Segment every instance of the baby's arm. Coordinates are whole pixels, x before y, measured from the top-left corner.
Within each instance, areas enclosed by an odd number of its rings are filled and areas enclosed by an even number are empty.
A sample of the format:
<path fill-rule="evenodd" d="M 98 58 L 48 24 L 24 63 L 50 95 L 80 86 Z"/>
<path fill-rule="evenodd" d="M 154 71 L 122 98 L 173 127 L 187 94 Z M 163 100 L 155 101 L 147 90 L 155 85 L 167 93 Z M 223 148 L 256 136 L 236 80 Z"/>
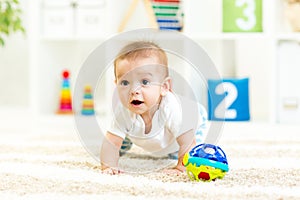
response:
<path fill-rule="evenodd" d="M 190 130 L 182 134 L 178 137 L 177 136 L 177 141 L 179 145 L 178 160 L 177 164 L 175 168 L 176 169 L 182 172 L 186 171 L 185 170 L 185 168 L 182 163 L 184 155 L 192 149 L 196 144 L 195 136 L 194 131 L 193 129 Z"/>
<path fill-rule="evenodd" d="M 120 137 L 113 134 L 109 132 L 108 131 L 103 141 L 101 150 L 100 155 L 101 165 L 101 169 L 105 172 L 112 174 L 117 174 L 121 172 L 118 169 L 119 151 L 121 147 L 123 140 L 124 139 Z"/>

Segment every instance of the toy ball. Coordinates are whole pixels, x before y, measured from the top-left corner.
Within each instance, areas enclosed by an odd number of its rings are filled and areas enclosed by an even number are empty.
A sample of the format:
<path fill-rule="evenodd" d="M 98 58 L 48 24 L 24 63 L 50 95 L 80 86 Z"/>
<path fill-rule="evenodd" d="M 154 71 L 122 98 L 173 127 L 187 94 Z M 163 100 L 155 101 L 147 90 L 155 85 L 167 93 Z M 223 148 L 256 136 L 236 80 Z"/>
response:
<path fill-rule="evenodd" d="M 204 143 L 196 146 L 189 152 L 185 154 L 183 160 L 183 164 L 186 168 L 187 174 L 191 180 L 201 181 L 215 181 L 217 178 L 222 179 L 228 170 L 229 170 L 226 155 L 223 150 L 219 147 L 211 144 L 204 144 Z"/>

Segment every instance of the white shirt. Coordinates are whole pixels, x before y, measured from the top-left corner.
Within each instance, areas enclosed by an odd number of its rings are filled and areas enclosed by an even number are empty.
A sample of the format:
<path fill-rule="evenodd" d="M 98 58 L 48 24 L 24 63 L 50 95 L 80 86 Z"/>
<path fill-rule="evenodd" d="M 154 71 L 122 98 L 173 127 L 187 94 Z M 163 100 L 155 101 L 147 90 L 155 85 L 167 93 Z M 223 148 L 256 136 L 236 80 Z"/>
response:
<path fill-rule="evenodd" d="M 196 131 L 197 127 L 202 124 L 199 109 L 197 102 L 191 100 L 180 96 L 176 96 L 169 91 L 162 99 L 158 109 L 154 114 L 152 121 L 152 127 L 149 133 L 145 134 L 145 124 L 141 116 L 130 111 L 122 105 L 119 100 L 114 112 L 114 119 L 112 125 L 107 131 L 124 139 L 126 136 L 136 145 L 142 148 L 146 151 L 150 152 L 156 155 L 164 155 L 178 151 L 179 147 L 175 139 L 182 134 L 192 129 Z"/>

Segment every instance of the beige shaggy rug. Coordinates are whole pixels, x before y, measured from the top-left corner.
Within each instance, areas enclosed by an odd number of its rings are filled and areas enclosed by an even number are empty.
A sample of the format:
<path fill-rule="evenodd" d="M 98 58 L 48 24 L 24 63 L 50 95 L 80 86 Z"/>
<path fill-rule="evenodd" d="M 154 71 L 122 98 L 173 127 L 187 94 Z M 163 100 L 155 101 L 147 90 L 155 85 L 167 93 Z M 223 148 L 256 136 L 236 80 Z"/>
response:
<path fill-rule="evenodd" d="M 178 176 L 166 175 L 159 170 L 146 173 L 126 173 L 119 175 L 110 175 L 102 174 L 99 168 L 99 163 L 90 156 L 82 146 L 76 131 L 70 127 L 71 123 L 64 123 L 59 126 L 55 125 L 59 120 L 46 119 L 37 127 L 21 117 L 17 119 L 13 118 L 2 117 L 0 127 L 0 199 L 100 199 L 156 199 L 272 199 L 300 199 L 300 126 L 286 125 L 277 125 L 253 123 L 225 123 L 222 136 L 218 144 L 227 154 L 230 170 L 223 179 L 212 182 L 191 182 L 185 173 Z M 136 154 L 129 154 L 121 158 L 121 165 L 125 168 L 130 168 L 129 171 L 137 171 L 142 167 L 151 171 L 151 167 L 173 165 L 173 161 L 166 158 L 158 159 L 147 156 L 140 156 Z"/>

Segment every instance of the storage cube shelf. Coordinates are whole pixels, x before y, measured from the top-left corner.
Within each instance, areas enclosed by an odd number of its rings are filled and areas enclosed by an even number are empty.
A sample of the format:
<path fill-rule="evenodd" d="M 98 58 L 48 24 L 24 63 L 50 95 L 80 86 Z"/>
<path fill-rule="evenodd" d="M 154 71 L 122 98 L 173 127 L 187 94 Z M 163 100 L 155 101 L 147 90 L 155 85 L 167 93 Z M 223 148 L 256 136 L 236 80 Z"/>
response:
<path fill-rule="evenodd" d="M 80 0 L 62 0 L 58 1 L 48 0 L 43 0 L 41 11 L 41 18 L 43 19 L 42 26 L 42 36 L 46 38 L 69 38 L 76 37 L 80 38 L 85 37 L 98 37 L 105 32 L 105 1 L 103 0 L 88 0 L 84 1 Z"/>
<path fill-rule="evenodd" d="M 283 102 L 279 101 L 281 93 L 277 91 L 281 84 L 278 80 L 279 69 L 284 70 L 278 63 L 277 53 L 285 41 L 300 41 L 300 34 L 294 32 L 285 17 L 284 0 L 247 0 L 243 1 L 233 0 L 183 0 L 183 28 L 182 33 L 204 48 L 215 63 L 221 75 L 225 77 L 249 77 L 251 81 L 249 85 L 251 120 L 257 120 L 277 122 L 284 121 L 281 117 L 279 105 Z M 93 49 L 112 36 L 117 33 L 117 29 L 132 0 L 37 0 L 29 0 L 31 10 L 30 19 L 30 27 L 28 36 L 33 47 L 30 48 L 30 55 L 31 75 L 34 79 L 31 83 L 31 102 L 37 114 L 42 115 L 53 114 L 57 108 L 58 101 L 60 73 L 64 69 L 69 69 L 71 73 L 71 88 L 76 79 L 77 74 L 82 64 Z M 239 2 L 245 2 L 240 8 L 239 15 L 243 15 L 243 11 L 254 3 L 260 10 L 254 12 L 259 26 L 245 32 L 233 28 L 223 29 L 229 25 L 231 20 L 223 17 L 223 3 L 229 2 L 233 5 Z M 142 0 L 140 0 L 138 7 L 126 30 L 148 27 L 148 24 L 141 25 L 141 21 L 147 22 L 147 17 Z M 300 96 L 299 92 L 295 91 L 295 96 Z"/>

